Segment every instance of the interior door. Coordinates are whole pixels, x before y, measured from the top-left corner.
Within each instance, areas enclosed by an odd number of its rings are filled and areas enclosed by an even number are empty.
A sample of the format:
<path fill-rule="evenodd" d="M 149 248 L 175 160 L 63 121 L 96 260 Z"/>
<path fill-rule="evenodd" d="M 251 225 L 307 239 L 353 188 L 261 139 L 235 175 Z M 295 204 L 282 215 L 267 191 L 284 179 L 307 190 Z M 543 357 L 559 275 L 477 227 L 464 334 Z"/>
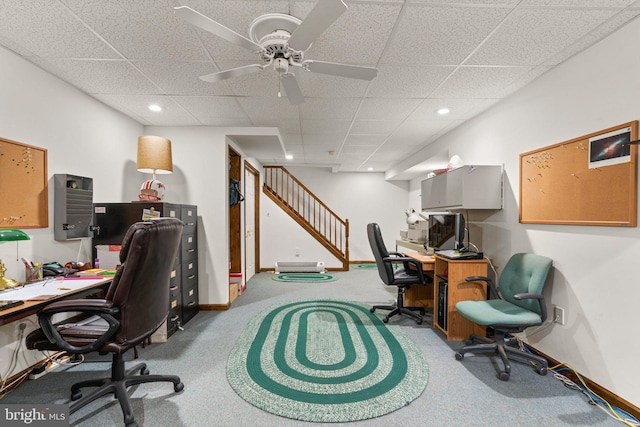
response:
<path fill-rule="evenodd" d="M 259 178 L 258 171 L 249 164 L 245 162 L 244 192 L 245 202 L 244 200 L 245 234 L 245 285 L 256 272 L 258 260 L 257 253 L 258 248 L 257 239 L 257 220 L 258 216 L 257 212 L 259 205 L 258 199 L 259 195 L 257 190 Z"/>

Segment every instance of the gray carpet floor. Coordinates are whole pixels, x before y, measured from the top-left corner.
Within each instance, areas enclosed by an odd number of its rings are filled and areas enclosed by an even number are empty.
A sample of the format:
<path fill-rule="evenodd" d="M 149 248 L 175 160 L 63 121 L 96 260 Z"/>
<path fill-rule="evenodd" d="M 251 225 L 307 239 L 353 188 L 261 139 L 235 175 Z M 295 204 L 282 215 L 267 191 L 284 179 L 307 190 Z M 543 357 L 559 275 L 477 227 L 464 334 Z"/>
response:
<path fill-rule="evenodd" d="M 326 283 L 289 283 L 272 281 L 270 273 L 259 273 L 250 280 L 245 291 L 227 311 L 201 312 L 165 343 L 159 343 L 140 349 L 140 361 L 147 362 L 151 373 L 179 375 L 186 386 L 183 392 L 175 394 L 170 383 L 144 384 L 130 389 L 135 418 L 139 425 L 150 427 L 277 426 L 324 425 L 283 418 L 258 409 L 237 396 L 226 381 L 226 362 L 233 346 L 249 320 L 261 310 L 278 303 L 316 298 L 342 299 L 370 304 L 385 304 L 394 302 L 397 288 L 384 287 L 375 269 L 354 269 L 348 272 L 333 272 L 338 280 Z M 390 322 L 397 324 L 412 338 L 423 352 L 429 365 L 429 381 L 422 395 L 405 407 L 382 417 L 340 425 L 369 426 L 611 426 L 623 425 L 590 403 L 582 393 L 567 388 L 551 374 L 540 376 L 529 366 L 515 362 L 509 382 L 500 381 L 496 376 L 501 364 L 493 357 L 467 355 L 462 363 L 455 360 L 454 353 L 463 343 L 446 341 L 442 334 L 431 329 L 429 320 L 418 326 L 412 319 L 394 317 Z M 64 367 L 35 380 L 29 380 L 1 400 L 0 404 L 17 403 L 68 403 L 70 384 L 84 379 L 108 375 L 111 357 L 95 355 L 75 367 Z M 123 425 L 119 404 L 110 396 L 106 396 L 71 415 L 71 426 L 96 427 Z M 134 363 L 131 350 L 127 356 L 128 366 Z"/>

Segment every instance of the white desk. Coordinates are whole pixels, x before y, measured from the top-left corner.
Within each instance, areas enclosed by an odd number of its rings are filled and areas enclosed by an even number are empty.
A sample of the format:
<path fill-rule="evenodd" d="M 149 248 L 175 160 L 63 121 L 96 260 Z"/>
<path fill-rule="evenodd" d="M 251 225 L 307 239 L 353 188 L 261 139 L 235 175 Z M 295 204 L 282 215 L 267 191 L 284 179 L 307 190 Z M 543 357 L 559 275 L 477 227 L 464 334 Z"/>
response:
<path fill-rule="evenodd" d="M 100 277 L 92 278 L 64 278 L 60 277 L 30 284 L 6 291 L 0 293 L 0 300 L 24 300 L 23 304 L 0 311 L 0 325 L 12 322 L 36 313 L 40 308 L 49 303 L 56 300 L 70 298 L 82 298 L 96 293 L 106 289 L 112 280 L 112 277 L 104 278 Z"/>

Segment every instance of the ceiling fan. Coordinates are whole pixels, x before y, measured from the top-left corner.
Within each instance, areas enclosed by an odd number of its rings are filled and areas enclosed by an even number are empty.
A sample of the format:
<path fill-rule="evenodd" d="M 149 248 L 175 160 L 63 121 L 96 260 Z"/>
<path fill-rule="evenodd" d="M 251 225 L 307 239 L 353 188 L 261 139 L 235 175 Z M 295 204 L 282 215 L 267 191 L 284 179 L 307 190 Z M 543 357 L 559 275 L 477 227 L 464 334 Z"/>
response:
<path fill-rule="evenodd" d="M 239 46 L 257 53 L 263 63 L 248 65 L 202 76 L 199 78 L 207 82 L 216 82 L 226 79 L 258 72 L 270 66 L 277 72 L 290 104 L 297 105 L 304 103 L 304 97 L 292 69 L 296 67 L 306 71 L 342 77 L 366 80 L 371 80 L 377 76 L 377 69 L 344 64 L 304 59 L 304 53 L 311 45 L 313 41 L 347 10 L 346 4 L 341 0 L 319 0 L 303 21 L 291 15 L 278 13 L 271 13 L 260 16 L 252 22 L 249 29 L 250 39 L 243 36 L 187 6 L 174 7 L 176 15 L 187 22 Z"/>

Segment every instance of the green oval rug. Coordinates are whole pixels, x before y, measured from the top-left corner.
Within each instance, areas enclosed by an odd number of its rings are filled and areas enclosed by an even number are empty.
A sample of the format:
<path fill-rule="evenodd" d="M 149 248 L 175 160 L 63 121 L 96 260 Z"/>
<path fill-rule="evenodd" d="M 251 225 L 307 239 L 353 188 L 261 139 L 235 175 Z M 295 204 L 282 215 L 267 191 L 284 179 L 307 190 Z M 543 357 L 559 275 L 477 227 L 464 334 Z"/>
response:
<path fill-rule="evenodd" d="M 227 377 L 231 386 L 241 398 L 255 406 L 271 413 L 293 419 L 316 422 L 347 422 L 377 417 L 406 406 L 424 391 L 428 377 L 428 366 L 423 355 L 412 340 L 397 326 L 385 324 L 365 306 L 350 302 L 331 300 L 311 300 L 283 304 L 269 308 L 252 318 L 230 354 L 227 365 Z"/>
<path fill-rule="evenodd" d="M 283 282 L 300 282 L 304 283 L 321 282 L 328 282 L 337 280 L 336 277 L 330 274 L 320 273 L 282 273 L 280 274 L 275 274 L 271 276 L 272 280 Z"/>

